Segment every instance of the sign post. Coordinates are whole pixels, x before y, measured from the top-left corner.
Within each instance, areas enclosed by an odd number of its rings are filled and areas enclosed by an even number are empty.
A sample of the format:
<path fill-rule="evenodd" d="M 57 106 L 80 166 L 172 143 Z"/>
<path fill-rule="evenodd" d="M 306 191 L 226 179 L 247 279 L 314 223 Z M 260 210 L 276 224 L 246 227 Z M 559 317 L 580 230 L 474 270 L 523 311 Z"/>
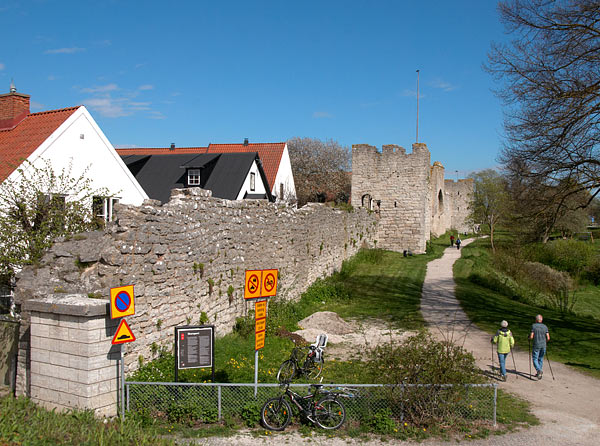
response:
<path fill-rule="evenodd" d="M 245 274 L 244 297 L 245 300 L 255 300 L 255 351 L 254 396 L 257 397 L 258 377 L 258 351 L 264 347 L 266 334 L 266 324 L 267 302 L 266 298 L 271 297 L 276 295 L 278 273 L 278 269 L 270 269 L 266 270 L 246 270 Z"/>
<path fill-rule="evenodd" d="M 112 345 L 119 345 L 120 380 L 121 419 L 123 420 L 125 415 L 125 388 L 123 344 L 135 341 L 136 338 L 124 317 L 135 314 L 134 285 L 115 287 L 110 289 L 110 313 L 111 319 L 122 318 L 114 335 L 112 341 Z"/>

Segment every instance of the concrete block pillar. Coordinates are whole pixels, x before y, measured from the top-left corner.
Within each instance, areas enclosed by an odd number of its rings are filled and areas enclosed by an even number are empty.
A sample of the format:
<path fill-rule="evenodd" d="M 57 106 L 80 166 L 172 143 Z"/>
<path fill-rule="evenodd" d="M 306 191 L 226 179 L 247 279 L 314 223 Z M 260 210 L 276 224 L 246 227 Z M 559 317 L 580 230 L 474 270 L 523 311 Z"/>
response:
<path fill-rule="evenodd" d="M 30 315 L 29 361 L 28 394 L 34 402 L 48 408 L 55 408 L 59 410 L 74 409 L 93 409 L 97 415 L 115 416 L 117 412 L 119 381 L 118 367 L 119 347 L 110 344 L 119 321 L 109 319 L 109 303 L 105 300 L 93 299 L 81 294 L 56 294 L 40 299 L 26 301 L 22 309 Z M 27 367 L 27 363 L 18 365 Z"/>

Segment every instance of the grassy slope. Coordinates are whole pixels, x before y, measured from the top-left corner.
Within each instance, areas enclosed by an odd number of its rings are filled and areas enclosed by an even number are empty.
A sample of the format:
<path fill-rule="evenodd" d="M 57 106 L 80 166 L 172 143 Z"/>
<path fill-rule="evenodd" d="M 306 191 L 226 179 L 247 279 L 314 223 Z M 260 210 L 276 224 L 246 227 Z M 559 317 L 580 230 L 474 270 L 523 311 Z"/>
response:
<path fill-rule="evenodd" d="M 549 327 L 551 339 L 548 348 L 549 360 L 558 360 L 600 378 L 600 320 L 569 314 L 562 314 L 556 311 L 538 307 L 518 302 L 505 295 L 471 282 L 468 277 L 473 270 L 485 270 L 490 261 L 488 249 L 490 241 L 483 239 L 465 247 L 461 258 L 455 265 L 456 295 L 470 319 L 481 328 L 491 333 L 495 331 L 502 319 L 508 320 L 518 347 L 523 350 L 528 349 L 528 337 L 535 314 L 541 313 L 544 317 L 544 323 Z M 589 305 L 593 305 L 593 299 L 590 299 Z M 596 299 L 596 309 L 598 304 Z"/>

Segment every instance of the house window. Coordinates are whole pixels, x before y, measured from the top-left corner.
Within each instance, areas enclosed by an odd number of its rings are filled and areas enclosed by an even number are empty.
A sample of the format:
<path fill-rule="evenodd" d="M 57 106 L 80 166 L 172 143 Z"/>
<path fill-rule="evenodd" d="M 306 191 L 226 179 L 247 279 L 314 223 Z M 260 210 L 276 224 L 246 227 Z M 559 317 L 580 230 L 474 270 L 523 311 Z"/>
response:
<path fill-rule="evenodd" d="M 250 172 L 250 191 L 255 191 L 255 185 L 256 179 L 255 181 L 256 174 L 252 172 L 251 174 Z"/>
<path fill-rule="evenodd" d="M 119 198 L 108 197 L 94 196 L 92 205 L 93 215 L 95 219 L 107 222 L 113 220 L 113 213 L 114 205 L 119 202 Z"/>
<path fill-rule="evenodd" d="M 188 172 L 188 186 L 199 186 L 200 184 L 200 169 L 189 169 Z"/>

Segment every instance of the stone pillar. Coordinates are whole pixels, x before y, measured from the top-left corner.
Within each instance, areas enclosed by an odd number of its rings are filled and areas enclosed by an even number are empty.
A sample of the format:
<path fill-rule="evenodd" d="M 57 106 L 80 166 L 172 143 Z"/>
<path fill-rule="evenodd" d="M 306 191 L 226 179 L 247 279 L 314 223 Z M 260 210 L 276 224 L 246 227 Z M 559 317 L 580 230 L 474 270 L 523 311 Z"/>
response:
<path fill-rule="evenodd" d="M 98 415 L 113 416 L 117 414 L 118 392 L 118 365 L 119 350 L 118 346 L 112 346 L 111 341 L 119 321 L 109 319 L 109 303 L 105 300 L 93 299 L 81 294 L 54 294 L 41 299 L 25 301 L 22 309 L 30 315 L 30 360 L 29 395 L 34 402 L 48 408 L 55 408 L 59 410 L 74 409 L 92 409 Z"/>

